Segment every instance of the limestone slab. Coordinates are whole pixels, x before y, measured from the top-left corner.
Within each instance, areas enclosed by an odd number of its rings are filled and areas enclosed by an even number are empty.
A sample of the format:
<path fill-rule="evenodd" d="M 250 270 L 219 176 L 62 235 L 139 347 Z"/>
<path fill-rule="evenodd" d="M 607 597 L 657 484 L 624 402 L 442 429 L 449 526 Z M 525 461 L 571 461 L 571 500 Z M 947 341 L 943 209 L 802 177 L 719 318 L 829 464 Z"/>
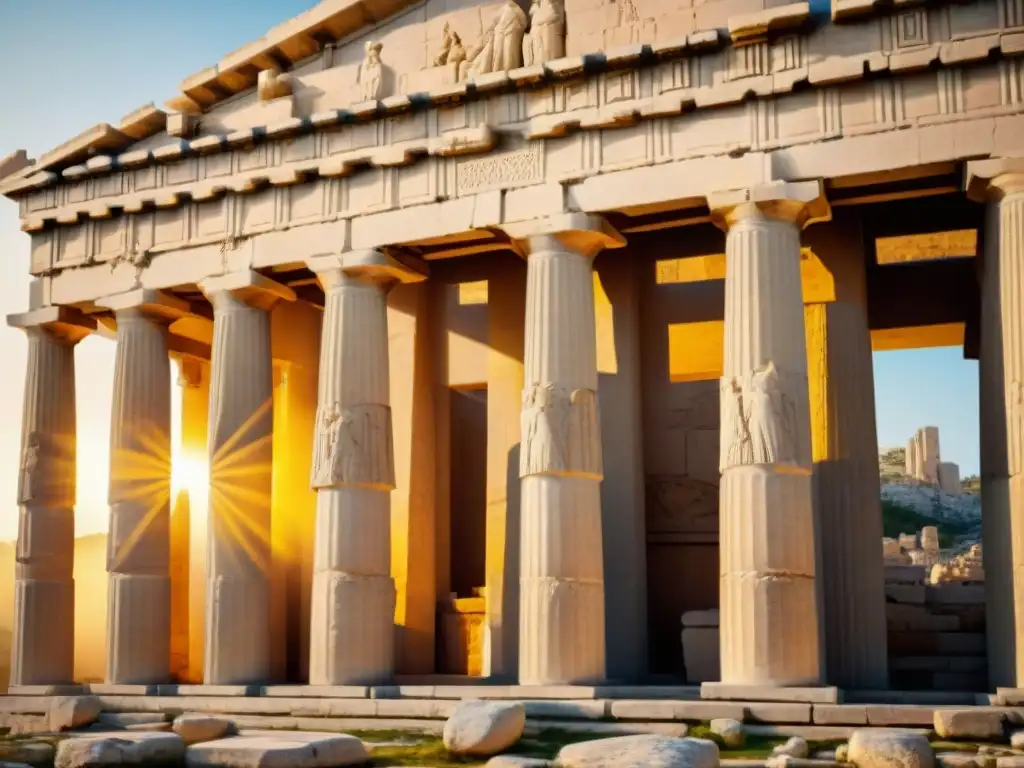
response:
<path fill-rule="evenodd" d="M 262 694 L 271 697 L 297 697 L 302 698 L 306 697 L 323 698 L 367 698 L 371 690 L 365 686 L 349 686 L 345 685 L 337 686 L 303 685 L 276 685 L 262 687 Z"/>
<path fill-rule="evenodd" d="M 287 732 L 247 730 L 236 736 L 189 746 L 186 751 L 186 764 L 192 768 L 211 768 L 215 766 L 223 768 L 331 768 L 337 766 L 361 765 L 370 757 L 363 743 L 355 737 L 342 734 L 307 732 Z"/>
<path fill-rule="evenodd" d="M 868 725 L 867 709 L 866 705 L 848 704 L 835 705 L 823 704 L 815 704 L 813 708 L 813 723 L 820 725 Z"/>
<path fill-rule="evenodd" d="M 840 694 L 837 688 L 828 686 L 818 687 L 785 687 L 750 685 L 738 685 L 713 682 L 706 682 L 701 685 L 701 695 L 702 699 L 719 700 L 793 702 L 835 704 L 840 701 Z"/>
<path fill-rule="evenodd" d="M 934 713 L 934 725 L 937 735 L 942 738 L 988 740 L 1000 738 L 1003 734 L 1003 718 L 1002 713 L 996 710 L 977 708 L 970 709 L 936 709 Z"/>

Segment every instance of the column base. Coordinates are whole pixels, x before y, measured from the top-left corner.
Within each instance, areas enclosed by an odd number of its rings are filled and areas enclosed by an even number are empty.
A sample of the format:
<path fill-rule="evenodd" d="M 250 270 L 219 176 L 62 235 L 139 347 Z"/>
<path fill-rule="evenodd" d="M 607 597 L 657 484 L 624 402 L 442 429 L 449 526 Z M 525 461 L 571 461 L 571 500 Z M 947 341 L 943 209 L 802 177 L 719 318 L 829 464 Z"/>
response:
<path fill-rule="evenodd" d="M 33 579 L 17 579 L 15 583 L 14 606 L 14 631 L 12 641 L 12 659 L 10 675 L 10 687 L 65 685 L 72 683 L 74 676 L 74 623 L 75 589 L 73 580 L 59 581 L 48 581 Z"/>
<path fill-rule="evenodd" d="M 207 612 L 206 659 L 204 681 L 207 685 L 239 685 L 266 682 L 270 673 L 269 610 L 269 587 L 263 579 L 236 579 L 216 577 L 207 582 Z"/>
<path fill-rule="evenodd" d="M 170 676 L 170 577 L 163 576 L 111 573 L 109 579 L 108 640 L 106 678 L 107 684 L 156 684 L 169 682 Z"/>
<path fill-rule="evenodd" d="M 835 687 L 830 686 L 812 687 L 787 687 L 764 685 L 735 685 L 717 682 L 706 682 L 701 684 L 701 698 L 711 700 L 785 702 L 825 704 L 837 704 L 842 702 L 841 692 Z"/>
<path fill-rule="evenodd" d="M 313 576 L 310 666 L 310 685 L 372 685 L 390 681 L 394 671 L 394 618 L 396 598 L 394 582 L 390 576 L 349 574 L 333 571 L 320 571 Z"/>

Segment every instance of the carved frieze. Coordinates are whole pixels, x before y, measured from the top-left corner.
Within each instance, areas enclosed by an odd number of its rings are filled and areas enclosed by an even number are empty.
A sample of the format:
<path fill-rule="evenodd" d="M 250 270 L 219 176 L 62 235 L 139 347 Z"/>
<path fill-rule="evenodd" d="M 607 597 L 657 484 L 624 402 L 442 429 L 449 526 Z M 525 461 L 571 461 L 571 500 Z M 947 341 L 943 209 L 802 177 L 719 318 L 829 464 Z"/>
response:
<path fill-rule="evenodd" d="M 717 534 L 719 520 L 718 515 L 719 493 L 716 485 L 680 475 L 651 475 L 646 478 L 646 505 L 647 531 L 653 533 Z"/>
<path fill-rule="evenodd" d="M 520 149 L 508 150 L 490 154 L 482 157 L 461 159 L 457 161 L 456 172 L 456 183 L 459 194 L 464 194 L 500 188 L 510 188 L 539 182 L 543 180 L 542 160 L 542 147 L 536 142 Z"/>
<path fill-rule="evenodd" d="M 523 390 L 522 437 L 520 460 L 520 477 L 540 474 L 571 475 L 601 479 L 603 473 L 596 393 L 588 389 L 569 389 L 550 384 L 534 384 Z"/>
<path fill-rule="evenodd" d="M 723 377 L 720 386 L 721 430 L 720 471 L 740 465 L 762 465 L 779 464 L 802 466 L 809 460 L 806 454 L 806 440 L 799 432 L 798 403 L 794 395 L 800 384 L 800 375 L 780 370 L 770 361 L 748 374 L 741 376 Z"/>
<path fill-rule="evenodd" d="M 336 402 L 318 405 L 311 477 L 311 485 L 315 489 L 352 485 L 367 486 L 379 489 L 393 489 L 395 484 L 390 406 L 378 404 L 365 404 L 342 407 Z"/>

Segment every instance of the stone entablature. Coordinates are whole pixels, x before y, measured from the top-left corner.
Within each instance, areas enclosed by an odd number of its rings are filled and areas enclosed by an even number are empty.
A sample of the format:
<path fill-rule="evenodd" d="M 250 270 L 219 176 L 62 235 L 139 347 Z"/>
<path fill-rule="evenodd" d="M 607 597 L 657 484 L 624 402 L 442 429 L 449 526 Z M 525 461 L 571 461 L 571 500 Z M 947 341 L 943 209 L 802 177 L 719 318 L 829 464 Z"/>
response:
<path fill-rule="evenodd" d="M 293 186 L 314 221 L 321 183 L 342 177 L 355 192 L 347 199 L 337 192 L 322 204 L 319 217 L 351 216 L 547 180 L 565 182 L 619 169 L 696 157 L 770 150 L 824 140 L 1013 112 L 1022 95 L 1021 67 L 1014 59 L 968 68 L 959 66 L 986 60 L 994 53 L 1009 57 L 1024 51 L 1024 32 L 1004 25 L 1020 21 L 1010 7 L 1016 0 L 906 10 L 894 15 L 722 48 L 717 31 L 697 33 L 671 44 L 637 45 L 593 57 L 571 57 L 528 68 L 493 73 L 432 93 L 393 96 L 340 109 L 324 109 L 328 96 L 278 97 L 266 112 L 246 111 L 237 130 L 185 140 L 162 133 L 119 155 L 96 155 L 83 165 L 13 176 L 0 189 L 20 197 L 24 230 L 75 224 L 82 215 L 101 222 L 122 212 L 197 206 L 194 238 L 228 236 L 220 232 L 203 233 L 209 218 L 217 218 L 218 195 Z M 65 238 L 47 267 L 47 236 L 42 236 L 32 262 L 35 275 L 89 260 L 87 241 L 98 241 L 97 253 L 116 251 L 123 235 L 118 218 Z M 825 86 L 887 71 L 904 76 L 835 88 Z M 131 125 L 158 125 L 157 110 L 142 111 Z M 791 93 L 803 81 L 822 87 L 812 92 Z M 268 228 L 268 221 L 250 222 L 248 234 Z M 603 67 L 610 70 L 581 80 L 585 65 L 588 73 Z M 496 160 L 453 156 L 493 153 Z M 272 106 L 277 100 L 290 102 L 284 113 Z M 574 132 L 596 131 L 596 140 Z M 767 99 L 744 104 L 751 95 Z M 906 75 L 936 65 L 926 74 Z M 268 114 L 282 119 L 266 124 Z"/>

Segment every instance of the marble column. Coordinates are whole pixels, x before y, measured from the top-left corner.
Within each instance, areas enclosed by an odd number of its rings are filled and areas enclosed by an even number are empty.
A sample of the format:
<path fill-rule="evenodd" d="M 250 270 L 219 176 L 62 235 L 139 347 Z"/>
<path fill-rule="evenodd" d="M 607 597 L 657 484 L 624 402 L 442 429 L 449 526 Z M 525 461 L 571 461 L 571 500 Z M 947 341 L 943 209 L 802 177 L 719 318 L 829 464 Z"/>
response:
<path fill-rule="evenodd" d="M 980 356 L 979 360 L 983 560 L 986 574 L 986 630 L 988 646 L 990 687 L 1024 687 L 1024 609 L 1019 598 L 1024 594 L 1024 192 L 1024 159 L 984 161 L 968 164 L 968 195 L 977 200 L 987 202 L 983 247 Z"/>
<path fill-rule="evenodd" d="M 389 390 L 388 335 L 386 294 L 390 285 L 371 276 L 346 273 L 340 268 L 319 272 L 326 300 L 322 334 L 318 403 L 311 482 L 317 494 L 310 661 L 310 682 L 315 685 L 366 684 L 386 682 L 393 674 L 395 589 L 390 570 L 390 493 L 394 486 L 394 458 Z"/>
<path fill-rule="evenodd" d="M 602 681 L 606 675 L 603 544 L 600 487 L 603 473 L 598 405 L 593 259 L 602 248 L 622 246 L 623 238 L 598 217 L 576 214 L 537 221 L 509 231 L 527 255 L 527 279 L 524 372 L 520 459 L 521 505 L 519 680 L 523 685 L 582 684 Z"/>
<path fill-rule="evenodd" d="M 99 300 L 97 304 L 114 310 L 117 327 L 113 398 L 111 414 L 109 499 L 110 517 L 107 552 L 108 590 L 106 683 L 112 684 L 138 684 L 167 682 L 170 676 L 170 551 L 171 403 L 167 324 L 188 311 L 188 302 L 152 291 L 135 291 Z"/>
<path fill-rule="evenodd" d="M 251 271 L 205 280 L 200 286 L 213 305 L 214 319 L 208 435 L 210 481 L 204 670 L 205 684 L 245 684 L 265 681 L 270 673 L 270 527 L 272 471 L 273 384 L 269 313 L 279 300 L 295 300 L 292 290 Z"/>
<path fill-rule="evenodd" d="M 883 554 L 880 544 L 883 533 L 878 472 L 878 457 L 871 336 L 868 322 L 865 259 L 860 218 L 847 210 L 808 232 L 807 243 L 832 277 L 832 294 L 827 302 L 806 305 L 814 502 L 820 523 L 819 578 L 823 597 L 825 662 L 828 683 L 847 689 L 880 690 L 888 689 L 888 663 Z"/>
<path fill-rule="evenodd" d="M 317 492 L 310 639 L 310 683 L 316 685 L 368 684 L 385 682 L 393 676 L 395 651 L 395 584 L 391 572 L 391 491 L 396 487 L 391 413 L 387 305 L 387 291 L 398 281 L 418 281 L 424 278 L 380 251 L 370 250 L 311 260 L 307 265 L 317 274 L 326 296 L 322 327 L 317 412 L 310 483 Z"/>
<path fill-rule="evenodd" d="M 28 357 L 22 416 L 21 461 L 18 482 L 19 528 L 16 552 L 13 635 L 10 686 L 65 684 L 73 681 L 74 651 L 74 506 L 76 502 L 76 469 L 75 344 L 88 334 L 88 327 L 69 323 L 71 312 L 57 306 L 7 317 L 9 325 L 24 329 L 28 337 Z"/>
<path fill-rule="evenodd" d="M 790 184 L 774 183 L 751 189 L 711 195 L 708 202 L 715 222 L 726 231 L 726 284 L 723 375 L 721 380 L 720 497 L 720 630 L 722 685 L 798 686 L 819 684 L 822 675 L 819 609 L 815 577 L 816 529 L 812 500 L 812 477 L 805 328 L 800 265 L 800 231 L 810 218 L 819 218 L 825 205 L 818 182 Z"/>

